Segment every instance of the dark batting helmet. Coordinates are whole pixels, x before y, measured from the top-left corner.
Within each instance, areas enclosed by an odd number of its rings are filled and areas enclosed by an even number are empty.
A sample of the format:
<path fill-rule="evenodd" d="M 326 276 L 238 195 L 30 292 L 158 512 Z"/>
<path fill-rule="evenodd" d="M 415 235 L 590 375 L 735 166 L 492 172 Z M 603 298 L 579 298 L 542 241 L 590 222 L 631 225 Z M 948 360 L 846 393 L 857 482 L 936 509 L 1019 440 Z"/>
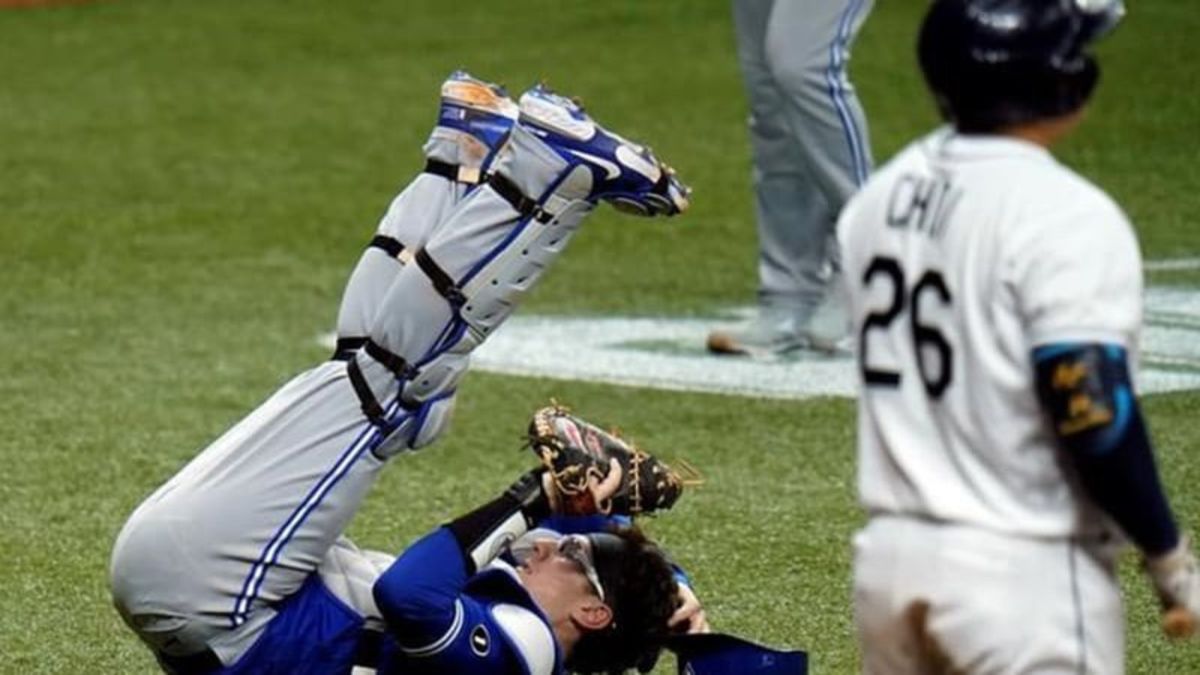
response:
<path fill-rule="evenodd" d="M 918 47 L 919 63 L 943 117 L 965 133 L 985 133 L 1028 122 L 1065 115 L 1079 109 L 1090 97 L 1099 77 L 1099 67 L 1087 47 L 1112 29 L 1125 14 L 1123 0 L 934 0 L 921 27 Z"/>

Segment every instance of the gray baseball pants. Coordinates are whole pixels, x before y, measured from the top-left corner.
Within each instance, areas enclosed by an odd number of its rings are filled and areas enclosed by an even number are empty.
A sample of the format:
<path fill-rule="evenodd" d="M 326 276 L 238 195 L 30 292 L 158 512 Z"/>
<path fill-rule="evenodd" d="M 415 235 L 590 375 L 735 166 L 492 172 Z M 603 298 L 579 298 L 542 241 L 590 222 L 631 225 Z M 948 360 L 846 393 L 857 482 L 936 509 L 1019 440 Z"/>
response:
<path fill-rule="evenodd" d="M 442 430 L 470 349 L 483 340 L 455 321 L 458 315 L 420 266 L 367 254 L 354 273 L 339 316 L 350 317 L 340 327 L 355 330 L 371 315 L 367 335 L 380 347 L 414 365 L 437 363 L 436 383 L 429 386 L 424 369 L 406 380 L 362 349 L 348 362 L 331 360 L 297 376 L 210 445 L 137 508 L 118 535 L 111 560 L 111 586 L 115 603 L 123 618 L 156 653 L 184 657 L 210 648 L 227 665 L 252 645 L 274 615 L 273 605 L 297 591 L 308 577 L 325 566 L 344 566 L 348 544 L 340 537 L 389 457 L 431 441 Z M 582 201 L 547 224 L 521 215 L 489 186 L 481 186 L 464 196 L 464 188 L 437 176 L 420 175 L 394 203 L 379 228 L 425 249 L 453 280 L 476 274 L 477 285 L 497 289 L 509 309 L 541 275 L 520 270 L 522 287 L 505 293 L 503 280 L 512 267 L 508 249 L 516 245 L 522 258 L 536 258 L 543 267 L 554 259 L 592 206 Z M 517 129 L 501 166 L 526 195 L 540 195 L 567 172 L 566 163 L 529 133 Z M 386 418 L 384 425 L 372 420 L 350 372 L 355 367 Z M 531 236 L 552 229 L 554 249 L 540 252 Z M 362 585 L 368 589 L 373 574 L 367 560 Z"/>
<path fill-rule="evenodd" d="M 836 217 L 849 197 L 864 182 L 873 165 L 864 113 L 847 76 L 850 46 L 873 5 L 873 0 L 732 0 L 738 57 L 750 106 L 750 129 L 759 248 L 759 303 L 764 307 L 795 312 L 803 325 L 824 296 L 830 274 L 838 267 L 833 235 Z"/>

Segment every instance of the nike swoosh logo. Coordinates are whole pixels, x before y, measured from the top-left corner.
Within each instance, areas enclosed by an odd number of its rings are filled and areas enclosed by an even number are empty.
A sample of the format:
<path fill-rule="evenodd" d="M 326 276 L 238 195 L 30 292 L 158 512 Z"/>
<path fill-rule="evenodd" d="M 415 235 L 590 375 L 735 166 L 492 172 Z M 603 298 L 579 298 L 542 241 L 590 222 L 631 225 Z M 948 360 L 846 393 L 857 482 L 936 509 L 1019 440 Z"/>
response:
<path fill-rule="evenodd" d="M 615 163 L 590 154 L 572 149 L 568 149 L 569 152 L 584 160 L 597 165 L 606 171 L 608 180 L 615 179 L 621 175 L 620 169 Z"/>
<path fill-rule="evenodd" d="M 651 162 L 627 146 L 623 145 L 617 148 L 615 155 L 616 160 L 625 166 L 641 174 L 651 181 L 657 182 L 661 176 L 661 169 L 655 164 Z"/>

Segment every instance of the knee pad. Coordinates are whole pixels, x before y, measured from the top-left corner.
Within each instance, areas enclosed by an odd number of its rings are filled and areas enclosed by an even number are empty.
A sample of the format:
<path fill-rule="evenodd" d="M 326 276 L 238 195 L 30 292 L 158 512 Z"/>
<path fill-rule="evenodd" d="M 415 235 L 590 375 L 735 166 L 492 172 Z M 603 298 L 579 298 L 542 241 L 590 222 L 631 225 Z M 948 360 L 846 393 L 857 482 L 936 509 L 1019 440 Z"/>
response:
<path fill-rule="evenodd" d="M 414 368 L 409 379 L 402 383 L 401 396 L 406 403 L 413 405 L 432 399 L 455 390 L 459 382 L 469 367 L 470 353 L 478 344 L 469 331 L 463 331 L 463 335 L 458 339 L 457 343 L 438 353 L 430 359 Z"/>
<path fill-rule="evenodd" d="M 419 449 L 433 443 L 448 427 L 456 402 L 455 391 L 451 390 L 406 410 L 397 417 L 383 439 L 372 451 L 378 457 L 385 460 L 403 452 Z"/>

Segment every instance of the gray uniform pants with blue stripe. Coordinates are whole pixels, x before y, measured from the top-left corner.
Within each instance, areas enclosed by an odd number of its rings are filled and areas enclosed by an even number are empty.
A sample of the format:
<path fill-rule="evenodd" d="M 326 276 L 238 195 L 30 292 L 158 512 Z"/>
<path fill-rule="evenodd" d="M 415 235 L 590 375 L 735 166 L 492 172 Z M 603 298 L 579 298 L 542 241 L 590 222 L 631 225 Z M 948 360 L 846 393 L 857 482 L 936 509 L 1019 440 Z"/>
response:
<path fill-rule="evenodd" d="M 830 271 L 838 267 L 832 236 L 837 215 L 852 193 L 864 182 L 872 164 L 864 114 L 846 74 L 850 46 L 873 4 L 873 0 L 732 0 L 738 55 L 749 102 L 759 247 L 759 301 L 763 307 L 797 312 L 802 325 L 823 297 Z"/>
<path fill-rule="evenodd" d="M 110 562 L 113 600 L 124 619 L 158 655 L 185 656 L 211 649 L 226 665 L 235 661 L 261 635 L 279 602 L 296 592 L 312 574 L 337 572 L 337 583 L 352 588 L 340 597 L 370 618 L 370 589 L 379 567 L 341 537 L 389 457 L 405 448 L 391 444 L 408 421 L 421 431 L 432 424 L 419 405 L 429 399 L 405 400 L 408 385 L 427 377 L 401 381 L 382 364 L 361 351 L 354 356 L 366 384 L 397 430 L 389 436 L 367 417 L 345 361 L 329 361 L 295 377 L 203 451 L 137 508 L 118 535 Z M 523 215 L 488 185 L 464 196 L 462 187 L 437 176 L 421 175 L 391 207 L 380 231 L 403 227 L 406 240 L 424 248 L 453 279 L 463 279 L 470 268 L 481 269 L 479 279 L 504 272 L 502 254 L 516 233 L 551 229 L 562 246 L 591 206 L 544 223 Z M 439 351 L 453 312 L 419 265 L 363 258 L 340 314 L 372 316 L 367 333 L 376 344 L 414 364 Z M 527 132 L 515 130 L 507 177 L 535 196 L 553 186 L 560 202 L 566 163 Z M 562 247 L 543 255 L 525 240 L 526 253 L 546 266 Z M 522 278 L 526 291 L 540 276 L 540 271 Z M 453 389 L 432 398 L 452 401 Z M 520 292 L 505 298 L 515 305 Z"/>

